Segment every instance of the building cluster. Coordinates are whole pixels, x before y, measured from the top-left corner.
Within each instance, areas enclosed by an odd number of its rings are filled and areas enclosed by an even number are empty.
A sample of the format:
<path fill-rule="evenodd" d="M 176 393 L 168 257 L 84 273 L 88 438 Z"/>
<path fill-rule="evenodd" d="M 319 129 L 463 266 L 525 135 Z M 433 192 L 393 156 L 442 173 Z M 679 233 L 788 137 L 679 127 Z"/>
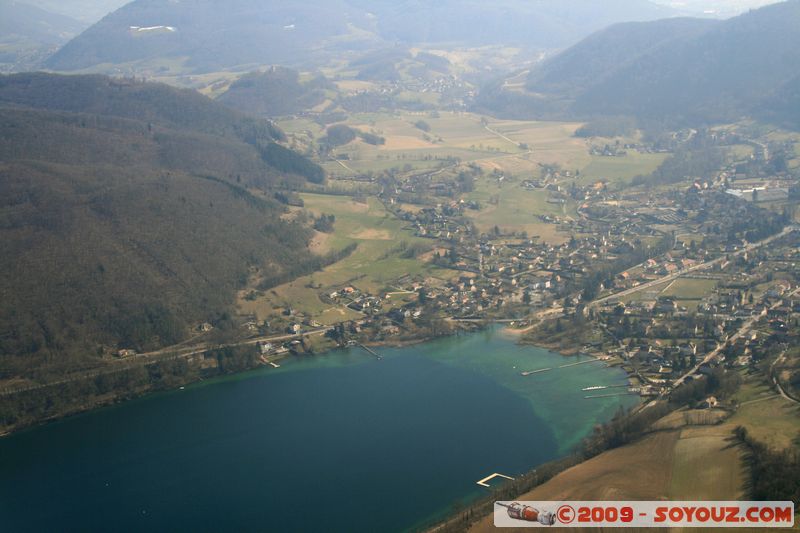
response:
<path fill-rule="evenodd" d="M 757 252 L 746 253 L 705 271 L 700 275 L 679 279 L 700 280 L 713 283 L 714 289 L 696 294 L 686 293 L 663 297 L 657 291 L 640 293 L 634 300 L 611 299 L 597 309 L 595 317 L 619 346 L 603 352 L 619 357 L 642 382 L 642 395 L 658 394 L 669 387 L 672 381 L 701 363 L 698 372 L 686 379 L 701 379 L 718 366 L 748 366 L 756 363 L 774 351 L 774 344 L 786 341 L 787 335 L 800 324 L 800 241 L 800 235 L 796 231 Z"/>

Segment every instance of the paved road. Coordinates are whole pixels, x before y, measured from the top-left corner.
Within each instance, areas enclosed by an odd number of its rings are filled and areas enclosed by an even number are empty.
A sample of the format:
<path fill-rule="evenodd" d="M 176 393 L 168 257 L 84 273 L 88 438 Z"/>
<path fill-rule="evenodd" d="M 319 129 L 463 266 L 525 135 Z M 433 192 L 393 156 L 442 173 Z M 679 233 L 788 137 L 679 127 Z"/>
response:
<path fill-rule="evenodd" d="M 716 349 L 708 353 L 699 363 L 684 374 L 672 384 L 671 389 L 674 389 L 681 385 L 691 375 L 697 372 L 702 364 L 709 363 L 715 359 L 727 345 L 734 343 L 736 340 L 750 332 L 753 328 L 764 315 L 760 314 L 752 317 L 745 322 L 740 329 L 732 335 L 723 343 L 718 345 Z M 795 295 L 800 291 L 800 286 L 789 294 L 789 298 Z M 774 309 L 780 305 L 780 301 L 772 305 L 770 309 Z M 667 393 L 663 393 L 660 397 L 665 395 Z"/>
<path fill-rule="evenodd" d="M 774 367 L 785 358 L 786 351 L 785 349 L 777 359 L 771 364 L 770 369 L 770 373 L 774 384 L 779 394 L 785 399 L 791 402 L 796 404 L 800 404 L 800 402 L 787 394 L 777 378 L 774 374 L 772 374 Z"/>
<path fill-rule="evenodd" d="M 724 255 L 716 259 L 687 268 L 635 287 L 601 298 L 594 300 L 587 305 L 586 309 L 614 300 L 668 282 L 695 271 L 707 269 L 712 267 L 725 261 L 727 256 L 736 257 L 750 251 L 757 249 L 785 236 L 794 231 L 798 230 L 798 226 L 788 226 L 781 232 L 756 243 L 752 243 L 748 244 L 740 250 L 729 254 Z"/>
<path fill-rule="evenodd" d="M 223 345 L 215 345 L 201 344 L 177 349 L 168 347 L 154 352 L 145 353 L 116 361 L 107 367 L 85 372 L 75 373 L 61 379 L 39 384 L 0 390 L 0 397 L 8 396 L 25 392 L 37 390 L 52 386 L 60 385 L 76 381 L 94 378 L 104 375 L 109 375 L 160 362 L 181 359 L 204 353 L 212 349 L 253 345 L 263 342 L 276 342 L 300 338 L 306 336 L 323 334 L 333 329 L 332 327 L 323 327 L 295 334 L 290 334 L 267 336 L 260 337 Z"/>
<path fill-rule="evenodd" d="M 477 323 L 503 323 L 508 324 L 516 322 L 529 321 L 533 319 L 541 319 L 551 315 L 564 314 L 564 307 L 560 307 L 558 308 L 551 308 L 538 311 L 525 317 L 508 319 L 487 319 L 473 318 L 448 318 L 447 321 L 452 322 Z M 529 327 L 515 331 L 522 333 L 526 332 L 535 326 L 529 326 Z"/>

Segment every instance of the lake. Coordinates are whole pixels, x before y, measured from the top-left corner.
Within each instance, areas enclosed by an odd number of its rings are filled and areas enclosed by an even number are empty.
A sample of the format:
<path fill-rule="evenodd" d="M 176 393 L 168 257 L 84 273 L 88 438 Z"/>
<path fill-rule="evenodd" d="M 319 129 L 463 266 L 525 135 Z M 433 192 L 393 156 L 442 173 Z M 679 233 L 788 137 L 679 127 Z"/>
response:
<path fill-rule="evenodd" d="M 564 368 L 557 367 L 585 358 L 561 356 L 535 347 L 516 345 L 516 338 L 496 329 L 399 348 L 377 348 L 381 361 L 358 347 L 284 361 L 280 369 L 266 368 L 229 378 L 215 380 L 88 413 L 0 439 L 0 531 L 376 531 L 400 531 L 445 514 L 455 502 L 466 502 L 486 492 L 475 482 L 494 472 L 512 477 L 568 452 L 598 423 L 608 420 L 620 406 L 633 406 L 638 400 L 633 395 L 586 400 L 582 387 L 625 384 L 625 372 L 596 362 Z M 524 377 L 519 373 L 545 368 L 552 370 Z"/>

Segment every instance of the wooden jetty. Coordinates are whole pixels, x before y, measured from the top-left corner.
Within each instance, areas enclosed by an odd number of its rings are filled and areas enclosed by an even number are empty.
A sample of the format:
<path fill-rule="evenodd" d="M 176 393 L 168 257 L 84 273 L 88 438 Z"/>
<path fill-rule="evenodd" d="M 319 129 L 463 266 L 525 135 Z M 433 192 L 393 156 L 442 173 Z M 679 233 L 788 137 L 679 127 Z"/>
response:
<path fill-rule="evenodd" d="M 379 354 L 370 348 L 364 345 L 365 344 L 358 343 L 358 347 L 359 346 L 369 353 L 374 356 L 379 360 L 383 359 L 382 358 Z"/>
<path fill-rule="evenodd" d="M 605 394 L 594 395 L 590 395 L 584 396 L 584 399 L 594 399 L 612 397 L 623 396 L 631 394 L 631 393 L 626 391 L 626 392 L 609 393 Z"/>
<path fill-rule="evenodd" d="M 490 486 L 488 482 L 496 478 L 503 478 L 509 480 L 514 480 L 514 478 L 498 473 L 494 473 L 476 482 L 478 485 L 489 488 Z"/>
<path fill-rule="evenodd" d="M 539 373 L 546 372 L 552 370 L 552 368 L 545 368 L 543 369 L 536 370 L 530 371 L 525 371 L 521 372 L 522 377 L 523 376 L 528 376 Z"/>
<path fill-rule="evenodd" d="M 558 368 L 566 368 L 584 364 L 596 362 L 601 362 L 602 360 L 598 358 L 594 358 L 596 359 L 593 359 L 571 363 L 559 366 Z"/>

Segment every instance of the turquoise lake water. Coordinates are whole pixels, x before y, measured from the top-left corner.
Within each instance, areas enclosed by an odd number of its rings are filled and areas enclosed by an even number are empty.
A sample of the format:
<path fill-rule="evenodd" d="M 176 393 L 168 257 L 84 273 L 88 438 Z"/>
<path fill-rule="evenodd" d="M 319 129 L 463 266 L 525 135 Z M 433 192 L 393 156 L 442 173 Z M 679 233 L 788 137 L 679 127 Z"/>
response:
<path fill-rule="evenodd" d="M 583 358 L 566 357 L 533 347 L 516 345 L 516 339 L 495 329 L 401 348 L 379 348 L 380 362 L 359 347 L 285 361 L 280 369 L 266 368 L 231 378 L 215 380 L 60 421 L 0 440 L 0 531 L 400 531 L 419 525 L 446 512 L 455 502 L 465 502 L 484 493 L 475 481 L 495 472 L 513 476 L 566 453 L 599 423 L 609 419 L 620 406 L 633 406 L 638 400 L 631 396 L 586 400 L 582 387 L 625 384 L 625 372 L 596 363 L 556 368 Z M 519 372 L 553 367 L 550 371 L 524 377 Z"/>

